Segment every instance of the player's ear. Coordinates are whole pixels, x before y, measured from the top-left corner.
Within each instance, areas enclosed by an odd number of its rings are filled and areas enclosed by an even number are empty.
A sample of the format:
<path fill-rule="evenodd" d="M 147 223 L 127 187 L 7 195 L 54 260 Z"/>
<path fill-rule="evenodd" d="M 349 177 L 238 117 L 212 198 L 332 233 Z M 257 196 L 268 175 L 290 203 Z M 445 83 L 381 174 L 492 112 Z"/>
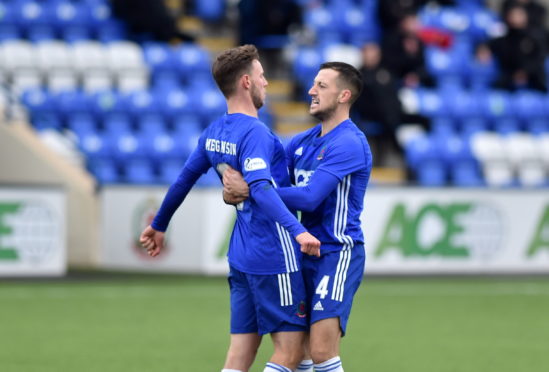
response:
<path fill-rule="evenodd" d="M 251 80 L 250 75 L 246 74 L 244 74 L 240 79 L 240 83 L 244 89 L 249 89 L 251 86 Z"/>
<path fill-rule="evenodd" d="M 349 89 L 345 89 L 341 91 L 338 98 L 338 103 L 345 103 L 349 102 L 352 96 L 352 94 L 350 90 Z"/>

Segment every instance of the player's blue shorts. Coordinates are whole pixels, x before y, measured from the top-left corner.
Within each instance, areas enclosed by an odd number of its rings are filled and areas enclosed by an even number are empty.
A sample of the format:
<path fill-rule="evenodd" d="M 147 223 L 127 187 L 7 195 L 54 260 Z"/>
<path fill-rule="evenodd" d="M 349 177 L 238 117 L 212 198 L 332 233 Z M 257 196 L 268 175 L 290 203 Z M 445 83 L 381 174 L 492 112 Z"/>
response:
<path fill-rule="evenodd" d="M 250 333 L 258 333 L 262 335 L 269 333 L 288 331 L 308 331 L 308 310 L 306 306 L 306 294 L 301 272 L 267 275 L 248 274 L 231 267 L 228 279 L 231 293 L 231 334 Z"/>
<path fill-rule="evenodd" d="M 307 293 L 307 304 L 309 309 L 311 324 L 320 320 L 328 318 L 339 317 L 342 335 L 345 335 L 347 323 L 351 309 L 353 298 L 363 278 L 365 263 L 365 247 L 361 244 L 347 250 L 322 253 L 321 257 L 303 255 L 303 272 Z"/>

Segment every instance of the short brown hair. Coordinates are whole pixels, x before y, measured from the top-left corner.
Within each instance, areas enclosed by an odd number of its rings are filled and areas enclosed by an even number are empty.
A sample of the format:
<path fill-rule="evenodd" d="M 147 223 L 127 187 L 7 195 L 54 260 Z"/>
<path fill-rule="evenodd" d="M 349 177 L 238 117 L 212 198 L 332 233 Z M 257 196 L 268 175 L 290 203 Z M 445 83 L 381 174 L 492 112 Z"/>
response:
<path fill-rule="evenodd" d="M 361 93 L 363 86 L 363 82 L 361 73 L 354 67 L 346 63 L 340 62 L 326 62 L 321 65 L 319 70 L 328 69 L 336 70 L 339 74 L 337 79 L 344 84 L 345 89 L 349 89 L 351 92 L 351 98 L 350 103 L 353 104 Z"/>
<path fill-rule="evenodd" d="M 229 49 L 217 56 L 212 66 L 212 74 L 219 88 L 226 98 L 230 97 L 234 92 L 236 88 L 236 82 L 245 73 L 250 72 L 252 63 L 255 59 L 259 60 L 259 53 L 254 45 L 247 44 L 245 45 Z"/>

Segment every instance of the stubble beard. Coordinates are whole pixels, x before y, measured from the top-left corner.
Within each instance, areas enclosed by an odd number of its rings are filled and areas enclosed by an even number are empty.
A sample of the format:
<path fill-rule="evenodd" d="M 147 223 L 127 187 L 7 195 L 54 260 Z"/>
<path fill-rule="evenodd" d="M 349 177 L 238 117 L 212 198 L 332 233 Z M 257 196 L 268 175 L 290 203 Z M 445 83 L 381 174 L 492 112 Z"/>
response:
<path fill-rule="evenodd" d="M 258 110 L 264 105 L 264 101 L 258 91 L 258 90 L 255 85 L 252 85 L 251 94 L 252 101 L 255 108 Z"/>
<path fill-rule="evenodd" d="M 312 116 L 318 120 L 322 122 L 323 122 L 329 119 L 334 115 L 336 110 L 337 110 L 337 103 L 333 104 L 333 105 L 326 108 L 321 111 L 318 111 L 314 113 L 311 113 Z"/>

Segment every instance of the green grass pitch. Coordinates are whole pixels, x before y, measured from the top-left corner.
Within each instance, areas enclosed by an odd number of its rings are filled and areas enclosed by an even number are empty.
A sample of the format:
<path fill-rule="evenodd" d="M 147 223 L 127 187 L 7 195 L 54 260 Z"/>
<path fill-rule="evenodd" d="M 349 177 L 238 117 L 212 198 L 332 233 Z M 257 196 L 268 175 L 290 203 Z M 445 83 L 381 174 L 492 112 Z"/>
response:
<path fill-rule="evenodd" d="M 229 305 L 226 279 L 180 276 L 131 276 L 104 274 L 77 274 L 63 280 L 0 280 L 0 372 L 118 371 L 147 371 L 217 372 L 221 370 L 228 342 Z M 525 278 L 366 278 L 357 295 L 347 334 L 343 341 L 341 354 L 346 372 L 545 372 L 549 370 L 549 277 Z M 270 341 L 266 336 L 251 372 L 260 372 L 272 349 Z"/>

